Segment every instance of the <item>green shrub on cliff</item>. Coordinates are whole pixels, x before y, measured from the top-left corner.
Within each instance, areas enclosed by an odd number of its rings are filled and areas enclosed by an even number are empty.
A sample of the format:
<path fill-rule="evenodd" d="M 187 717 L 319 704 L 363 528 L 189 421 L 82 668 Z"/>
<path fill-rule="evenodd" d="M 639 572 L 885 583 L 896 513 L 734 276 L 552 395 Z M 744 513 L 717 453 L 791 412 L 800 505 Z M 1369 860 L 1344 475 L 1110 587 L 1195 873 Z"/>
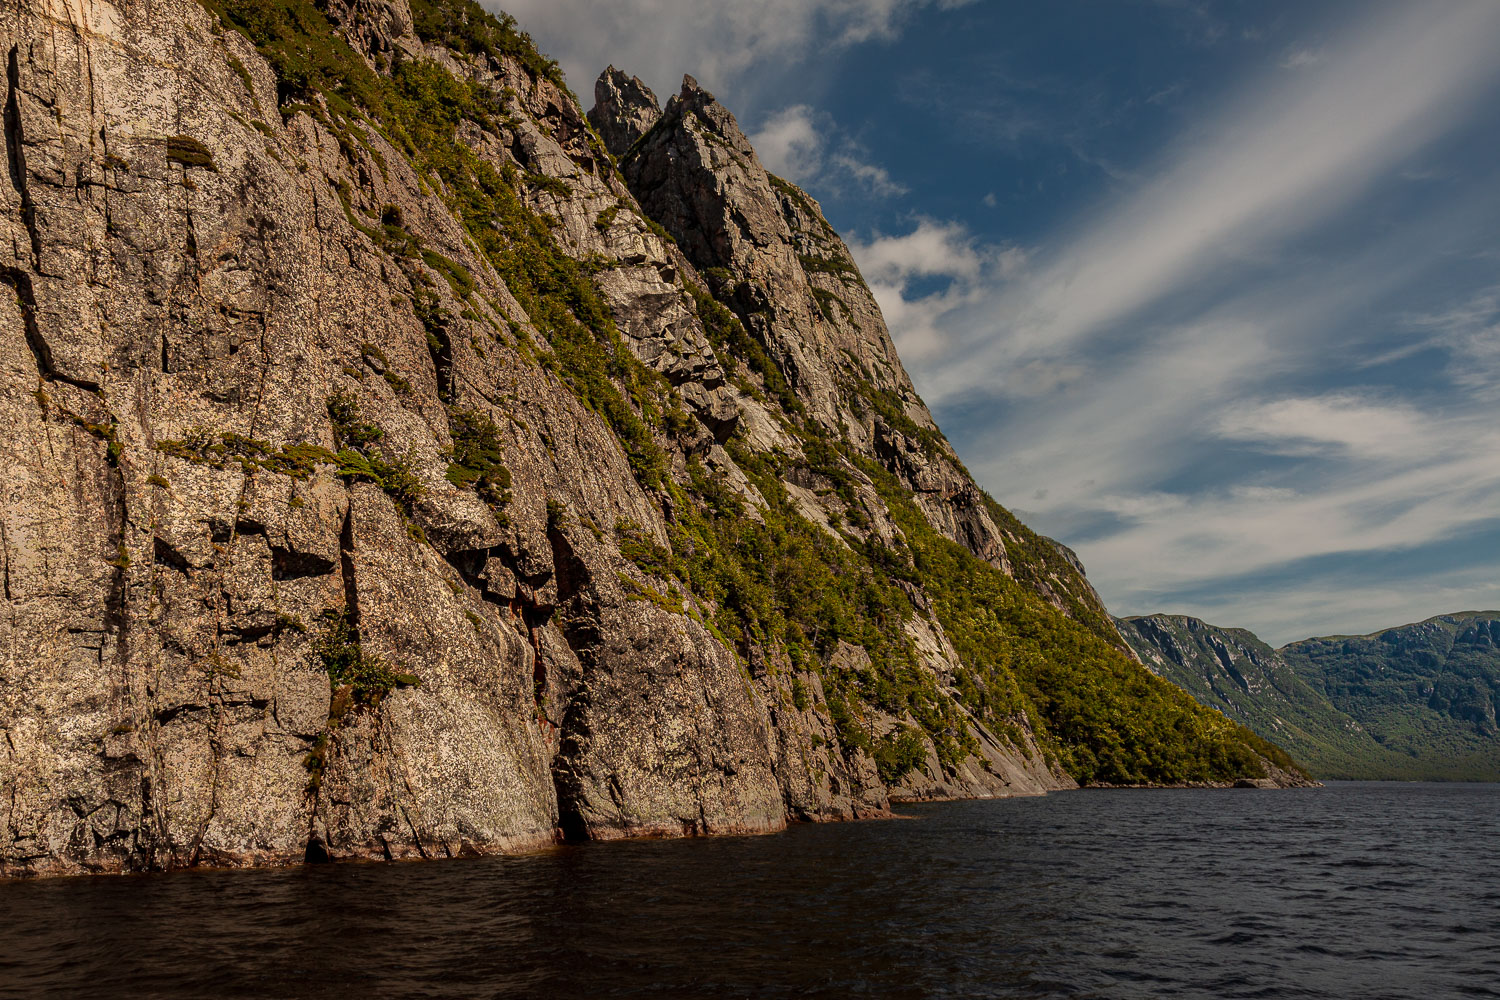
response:
<path fill-rule="evenodd" d="M 340 392 L 327 399 L 327 410 L 334 429 L 335 440 L 341 450 L 334 456 L 340 476 L 350 481 L 367 481 L 375 484 L 394 500 L 405 516 L 410 517 L 414 503 L 423 494 L 423 484 L 413 468 L 410 457 L 387 458 L 376 446 L 384 437 L 383 429 L 364 420 L 357 403 L 352 395 Z"/>
<path fill-rule="evenodd" d="M 685 282 L 688 291 L 694 302 L 710 343 L 721 356 L 742 361 L 759 377 L 766 390 L 788 414 L 802 415 L 805 408 L 789 387 L 783 374 L 761 345 L 746 330 L 736 315 L 703 289 L 690 282 Z"/>
<path fill-rule="evenodd" d="M 512 57 L 534 75 L 549 80 L 560 88 L 566 86 L 558 63 L 540 54 L 530 35 L 519 29 L 515 18 L 504 12 L 492 14 L 472 0 L 412 0 L 411 5 L 415 31 L 425 42 L 441 44 L 461 53 L 488 55 L 495 58 Z"/>
<path fill-rule="evenodd" d="M 472 489 L 501 517 L 511 498 L 511 475 L 504 463 L 499 429 L 488 415 L 473 410 L 449 408 L 449 427 L 453 445 L 450 464 L 446 472 L 447 480 L 460 489 Z"/>
<path fill-rule="evenodd" d="M 918 730 L 903 726 L 875 742 L 873 755 L 882 780 L 888 784 L 894 784 L 924 763 L 926 758 L 925 745 Z"/>
<path fill-rule="evenodd" d="M 279 98 L 283 103 L 321 93 L 344 107 L 360 106 L 371 108 L 379 106 L 380 80 L 330 25 L 325 14 L 310 0 L 199 0 L 207 9 L 219 15 L 225 25 L 243 32 L 276 72 Z"/>
<path fill-rule="evenodd" d="M 201 427 L 189 428 L 182 439 L 160 440 L 156 447 L 159 452 L 195 463 L 222 469 L 236 464 L 247 476 L 262 470 L 301 480 L 309 478 L 318 464 L 336 464 L 338 458 L 325 448 L 307 443 L 274 446 L 267 442 L 232 432 L 216 433 Z"/>
<path fill-rule="evenodd" d="M 346 611 L 327 609 L 319 615 L 320 629 L 311 644 L 312 651 L 328 675 L 331 688 L 336 691 L 347 686 L 351 693 L 354 704 L 373 707 L 398 687 L 414 687 L 420 685 L 420 680 L 412 674 L 399 670 L 385 659 L 365 650 L 359 640 L 358 631 Z"/>

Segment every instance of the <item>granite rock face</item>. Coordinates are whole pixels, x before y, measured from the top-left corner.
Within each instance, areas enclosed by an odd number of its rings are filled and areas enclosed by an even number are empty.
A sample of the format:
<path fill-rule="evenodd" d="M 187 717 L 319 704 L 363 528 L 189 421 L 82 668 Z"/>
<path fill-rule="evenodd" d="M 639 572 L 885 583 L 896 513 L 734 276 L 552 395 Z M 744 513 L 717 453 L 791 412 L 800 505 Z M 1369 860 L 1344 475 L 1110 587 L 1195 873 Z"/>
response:
<path fill-rule="evenodd" d="M 684 526 L 715 504 L 839 554 L 903 538 L 871 475 L 846 461 L 835 483 L 803 461 L 807 419 L 898 480 L 932 528 L 1119 644 L 1081 572 L 975 488 L 916 395 L 847 249 L 806 194 L 766 173 L 729 113 L 690 80 L 662 112 L 640 82 L 607 70 L 588 118 L 554 72 L 510 26 L 477 27 L 443 3 L 341 0 L 306 8 L 338 48 L 318 87 L 277 78 L 275 45 L 234 29 L 229 5 L 183 0 L 17 0 L 0 8 L 7 180 L 0 188 L 0 478 L 4 607 L 0 617 L 0 875 L 457 855 L 531 848 L 560 839 L 772 831 L 789 822 L 886 815 L 893 799 L 1034 793 L 1074 785 L 1020 716 L 1000 730 L 959 702 L 964 665 L 917 583 L 898 622 L 915 683 L 941 701 L 956 743 L 909 713 L 854 696 L 849 681 L 893 669 L 855 644 L 809 635 L 806 650 L 719 629 L 736 584 L 689 586 L 681 560 L 718 565 Z M 349 106 L 360 85 L 390 95 L 382 121 Z M 452 101 L 471 101 L 470 113 L 436 126 Z M 402 111 L 438 90 L 450 103 Z"/>
<path fill-rule="evenodd" d="M 624 156 L 631 146 L 655 125 L 661 118 L 660 104 L 654 92 L 637 77 L 628 76 L 610 65 L 595 82 L 595 104 L 587 116 L 611 154 L 617 158 Z"/>

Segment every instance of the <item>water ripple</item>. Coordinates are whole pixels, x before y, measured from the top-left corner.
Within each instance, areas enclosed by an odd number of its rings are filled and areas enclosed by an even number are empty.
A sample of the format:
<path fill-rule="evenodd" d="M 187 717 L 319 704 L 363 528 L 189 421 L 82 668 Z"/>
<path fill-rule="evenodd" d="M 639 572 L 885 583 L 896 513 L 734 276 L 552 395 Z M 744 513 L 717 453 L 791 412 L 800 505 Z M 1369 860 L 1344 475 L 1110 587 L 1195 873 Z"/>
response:
<path fill-rule="evenodd" d="M 1093 791 L 1031 799 L 909 807 L 917 822 L 802 826 L 775 837 L 585 845 L 516 858 L 0 884 L 0 997 L 452 998 L 973 997 L 1145 1000 L 1149 998 L 1381 998 L 1500 997 L 1500 896 L 1487 876 L 1500 785 L 1339 784 L 1313 791 Z"/>

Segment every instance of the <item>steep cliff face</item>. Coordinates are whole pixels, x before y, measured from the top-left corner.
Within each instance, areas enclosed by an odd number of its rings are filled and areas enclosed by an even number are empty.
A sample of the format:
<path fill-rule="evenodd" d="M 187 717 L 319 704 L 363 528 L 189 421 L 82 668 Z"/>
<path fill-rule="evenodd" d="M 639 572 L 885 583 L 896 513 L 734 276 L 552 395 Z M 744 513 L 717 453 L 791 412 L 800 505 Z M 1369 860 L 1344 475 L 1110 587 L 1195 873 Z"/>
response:
<path fill-rule="evenodd" d="M 1274 650 L 1246 630 L 1220 628 L 1187 616 L 1155 615 L 1119 620 L 1120 630 L 1149 669 L 1288 750 L 1320 777 L 1338 778 L 1494 780 L 1500 773 L 1500 747 L 1494 720 L 1500 629 L 1496 614 L 1468 612 L 1358 637 L 1309 638 Z"/>
<path fill-rule="evenodd" d="M 1121 619 L 1116 624 L 1148 669 L 1191 693 L 1200 703 L 1216 709 L 1284 747 L 1319 777 L 1379 777 L 1371 768 L 1385 754 L 1358 722 L 1341 712 L 1301 678 L 1280 653 L 1246 630 L 1220 628 L 1192 617 L 1164 614 Z"/>
<path fill-rule="evenodd" d="M 789 821 L 880 815 L 894 798 L 1032 793 L 1089 780 L 1225 780 L 1262 773 L 1276 750 L 1193 706 L 1133 664 L 1078 568 L 975 488 L 914 392 L 847 250 L 806 194 L 766 174 L 728 112 L 690 81 L 662 113 L 645 87 L 606 72 L 592 122 L 523 33 L 460 0 L 20 0 L 1 9 L 8 183 L 0 186 L 0 389 L 5 607 L 0 623 L 0 874 L 484 853 L 573 838 L 768 831 Z M 1167 732 L 1179 750 L 1167 774 L 1150 770 Z"/>
<path fill-rule="evenodd" d="M 610 67 L 595 84 L 596 105 L 589 115 L 619 160 L 623 176 L 644 210 L 674 237 L 718 300 L 725 303 L 770 355 L 813 421 L 895 475 L 935 529 L 1028 587 L 1112 643 L 1126 649 L 1072 551 L 1034 534 L 979 489 L 942 435 L 903 368 L 878 307 L 846 244 L 828 223 L 816 201 L 794 185 L 765 171 L 732 114 L 688 76 L 663 113 L 649 89 Z"/>

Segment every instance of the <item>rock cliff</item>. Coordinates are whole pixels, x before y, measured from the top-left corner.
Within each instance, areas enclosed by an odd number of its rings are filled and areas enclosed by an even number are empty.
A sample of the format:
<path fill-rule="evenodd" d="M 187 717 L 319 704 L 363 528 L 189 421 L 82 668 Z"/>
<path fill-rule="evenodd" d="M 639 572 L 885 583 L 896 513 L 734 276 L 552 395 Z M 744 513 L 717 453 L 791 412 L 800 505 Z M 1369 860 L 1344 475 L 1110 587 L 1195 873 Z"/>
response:
<path fill-rule="evenodd" d="M 1335 778 L 1375 776 L 1362 771 L 1361 766 L 1382 755 L 1379 747 L 1355 720 L 1337 711 L 1322 695 L 1303 680 L 1280 653 L 1246 630 L 1221 628 L 1188 616 L 1159 614 L 1118 620 L 1118 627 L 1148 669 L 1191 693 L 1200 703 L 1216 709 L 1284 747 L 1318 776 Z"/>
<path fill-rule="evenodd" d="M 1032 533 L 976 488 L 915 392 L 849 252 L 808 195 L 764 170 L 730 113 L 690 79 L 663 110 L 640 82 L 607 70 L 589 115 L 522 31 L 465 0 L 13 0 L 1 9 L 7 183 L 0 185 L 0 383 L 5 611 L 0 619 L 0 875 L 431 856 L 530 848 L 559 839 L 771 831 L 791 820 L 881 816 L 895 799 L 1034 793 L 1089 782 L 1261 778 L 1280 752 L 1151 677 L 1134 662 L 1070 553 Z"/>

